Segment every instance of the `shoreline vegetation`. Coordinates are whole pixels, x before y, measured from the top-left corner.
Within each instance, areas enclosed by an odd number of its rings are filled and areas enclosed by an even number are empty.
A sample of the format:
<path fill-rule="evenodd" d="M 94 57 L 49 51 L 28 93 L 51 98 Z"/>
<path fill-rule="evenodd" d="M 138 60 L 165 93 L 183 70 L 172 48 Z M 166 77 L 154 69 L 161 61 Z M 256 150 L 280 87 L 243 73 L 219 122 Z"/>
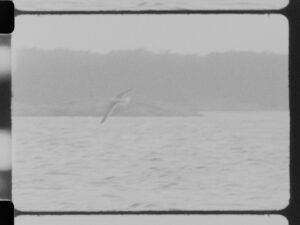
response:
<path fill-rule="evenodd" d="M 121 91 L 130 87 L 134 89 L 131 95 L 132 101 L 128 106 L 117 108 L 112 116 L 200 116 L 206 111 L 288 111 L 288 55 L 270 53 L 238 52 L 212 53 L 204 56 L 198 55 L 182 55 L 169 52 L 161 53 L 153 53 L 144 49 L 115 51 L 105 54 L 101 54 L 84 51 L 78 51 L 63 49 L 46 50 L 38 49 L 19 49 L 14 52 L 12 109 L 15 116 L 101 116 L 106 108 L 110 98 Z"/>

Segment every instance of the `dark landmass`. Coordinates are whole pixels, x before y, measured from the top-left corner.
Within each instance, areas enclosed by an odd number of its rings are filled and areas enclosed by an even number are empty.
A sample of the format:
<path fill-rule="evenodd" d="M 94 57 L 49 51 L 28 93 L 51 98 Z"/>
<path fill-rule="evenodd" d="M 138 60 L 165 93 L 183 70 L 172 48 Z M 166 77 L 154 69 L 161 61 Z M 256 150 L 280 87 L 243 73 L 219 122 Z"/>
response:
<path fill-rule="evenodd" d="M 102 54 L 62 49 L 49 50 L 31 49 L 21 49 L 14 52 L 13 83 L 13 115 L 18 116 L 97 116 L 102 115 L 108 101 L 113 96 L 129 88 L 133 88 L 131 103 L 126 107 L 117 109 L 113 115 L 132 116 L 196 116 L 203 111 L 275 111 L 288 109 L 288 59 L 287 55 L 268 53 L 237 52 L 215 53 L 205 56 L 167 53 L 155 54 L 142 49 L 130 51 L 117 51 L 106 54 Z"/>

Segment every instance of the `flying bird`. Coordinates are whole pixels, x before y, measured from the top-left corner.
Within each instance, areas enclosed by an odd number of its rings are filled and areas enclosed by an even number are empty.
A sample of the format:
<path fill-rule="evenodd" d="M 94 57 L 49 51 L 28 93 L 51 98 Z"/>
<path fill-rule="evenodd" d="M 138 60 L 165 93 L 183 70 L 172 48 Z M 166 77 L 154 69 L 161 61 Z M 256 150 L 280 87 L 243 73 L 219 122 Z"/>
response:
<path fill-rule="evenodd" d="M 134 88 L 131 88 L 118 94 L 113 98 L 111 99 L 109 104 L 105 112 L 101 121 L 101 123 L 104 123 L 109 115 L 111 114 L 118 105 L 126 105 L 130 102 L 131 98 L 130 98 L 129 94 L 132 90 Z"/>

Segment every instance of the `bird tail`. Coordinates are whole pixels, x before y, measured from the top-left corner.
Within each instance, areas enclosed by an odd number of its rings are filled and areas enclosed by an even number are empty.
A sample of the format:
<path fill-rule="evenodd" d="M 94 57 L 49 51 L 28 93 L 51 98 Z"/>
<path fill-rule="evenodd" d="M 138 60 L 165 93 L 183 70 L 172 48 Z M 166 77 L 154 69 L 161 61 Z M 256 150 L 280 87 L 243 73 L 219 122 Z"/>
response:
<path fill-rule="evenodd" d="M 106 118 L 107 117 L 103 117 L 100 123 L 103 124 L 105 122 Z"/>

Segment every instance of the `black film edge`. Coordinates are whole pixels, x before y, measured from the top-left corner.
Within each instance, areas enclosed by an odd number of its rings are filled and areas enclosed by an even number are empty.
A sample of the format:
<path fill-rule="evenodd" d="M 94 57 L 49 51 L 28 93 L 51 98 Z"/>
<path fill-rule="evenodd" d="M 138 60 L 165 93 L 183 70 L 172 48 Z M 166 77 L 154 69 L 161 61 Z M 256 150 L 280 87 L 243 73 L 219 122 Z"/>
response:
<path fill-rule="evenodd" d="M 12 1 L 0 1 L 0 34 L 9 34 L 13 32 L 14 28 L 14 5 Z"/>

